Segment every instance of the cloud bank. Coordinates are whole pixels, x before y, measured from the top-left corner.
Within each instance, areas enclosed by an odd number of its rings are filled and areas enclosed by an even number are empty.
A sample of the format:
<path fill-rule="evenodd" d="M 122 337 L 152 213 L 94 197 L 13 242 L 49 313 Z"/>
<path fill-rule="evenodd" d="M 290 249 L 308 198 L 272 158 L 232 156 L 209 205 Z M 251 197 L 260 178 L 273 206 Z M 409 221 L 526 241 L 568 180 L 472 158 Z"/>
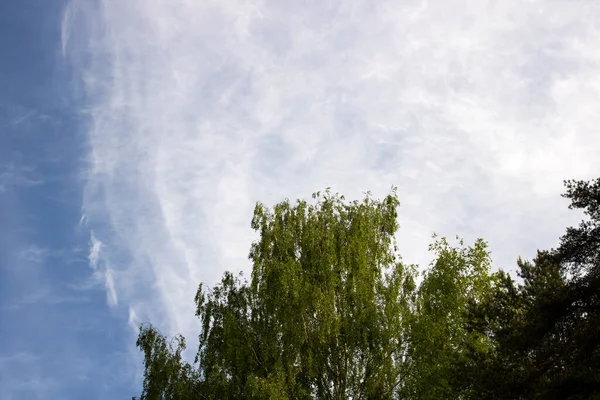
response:
<path fill-rule="evenodd" d="M 589 1 L 460 1 L 456 0 L 406 1 L 247 1 L 132 0 L 72 1 L 66 7 L 62 26 L 64 54 L 72 61 L 89 133 L 89 171 L 83 206 L 86 222 L 94 233 L 90 261 L 104 266 L 109 303 L 129 310 L 131 321 L 153 321 L 166 333 L 197 334 L 192 300 L 199 281 L 214 283 L 224 270 L 250 269 L 247 254 L 254 235 L 249 226 L 255 201 L 272 204 L 285 198 L 303 197 L 329 186 L 353 199 L 368 190 L 381 197 L 397 184 L 401 201 L 399 245 L 406 262 L 428 264 L 427 248 L 432 233 L 488 239 L 497 267 L 512 268 L 518 255 L 532 257 L 536 249 L 554 245 L 566 225 L 575 221 L 560 198 L 563 178 L 589 178 L 600 172 L 600 64 L 599 6 Z"/>

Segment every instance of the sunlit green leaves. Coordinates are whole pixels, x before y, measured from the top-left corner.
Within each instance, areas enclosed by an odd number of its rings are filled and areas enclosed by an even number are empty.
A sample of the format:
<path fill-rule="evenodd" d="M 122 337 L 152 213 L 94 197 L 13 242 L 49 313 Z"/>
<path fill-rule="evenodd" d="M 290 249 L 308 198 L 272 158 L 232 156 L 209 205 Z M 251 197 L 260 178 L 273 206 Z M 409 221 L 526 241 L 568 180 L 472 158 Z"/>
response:
<path fill-rule="evenodd" d="M 457 238 L 458 246 L 451 246 L 445 238 L 438 238 L 434 235 L 435 240 L 430 247 L 435 259 L 425 272 L 423 280 L 420 286 L 410 328 L 409 373 L 406 382 L 401 391 L 402 398 L 419 399 L 454 399 L 459 398 L 464 385 L 456 381 L 466 378 L 459 376 L 459 368 L 463 363 L 463 354 L 471 347 L 478 347 L 483 351 L 487 351 L 490 344 L 480 335 L 467 331 L 465 326 L 469 302 L 479 303 L 487 296 L 492 287 L 493 283 L 489 274 L 490 260 L 486 242 L 479 240 L 472 246 L 465 246 L 462 239 Z"/>
<path fill-rule="evenodd" d="M 520 283 L 501 270 L 492 274 L 487 244 L 481 239 L 468 246 L 458 237 L 455 244 L 435 236 L 429 249 L 433 260 L 419 280 L 414 266 L 403 264 L 394 241 L 399 203 L 394 190 L 380 202 L 367 193 L 363 200 L 349 202 L 329 190 L 313 194 L 313 203 L 284 201 L 270 208 L 258 202 L 250 226 L 260 234 L 248 253 L 254 267 L 249 282 L 227 271 L 218 285 L 208 288 L 200 284 L 195 300 L 202 327 L 196 360 L 192 366 L 181 359 L 186 344 L 181 336 L 169 341 L 151 326 L 142 327 L 137 344 L 144 353 L 144 386 L 140 400 L 235 399 L 466 399 L 593 398 L 600 390 L 600 316 L 599 227 L 600 181 L 590 182 L 567 182 L 567 195 L 572 201 L 572 207 L 584 209 L 589 218 L 577 228 L 569 228 L 557 250 L 540 251 L 533 261 L 518 260 Z"/>
<path fill-rule="evenodd" d="M 200 289 L 197 297 L 198 315 L 204 320 L 199 359 L 202 370 L 222 366 L 214 381 L 229 388 L 231 395 L 251 397 L 268 392 L 279 398 L 369 398 L 375 395 L 391 398 L 401 376 L 401 358 L 408 345 L 405 335 L 414 283 L 412 270 L 402 265 L 395 251 L 394 234 L 397 229 L 397 208 L 399 204 L 394 191 L 381 202 L 367 196 L 363 201 L 345 203 L 343 197 L 327 191 L 313 195 L 316 204 L 299 201 L 293 205 L 287 200 L 270 209 L 261 204 L 257 204 L 251 226 L 260 233 L 260 240 L 252 244 L 249 256 L 253 263 L 252 279 L 248 284 L 235 281 L 229 273 L 209 294 Z"/>

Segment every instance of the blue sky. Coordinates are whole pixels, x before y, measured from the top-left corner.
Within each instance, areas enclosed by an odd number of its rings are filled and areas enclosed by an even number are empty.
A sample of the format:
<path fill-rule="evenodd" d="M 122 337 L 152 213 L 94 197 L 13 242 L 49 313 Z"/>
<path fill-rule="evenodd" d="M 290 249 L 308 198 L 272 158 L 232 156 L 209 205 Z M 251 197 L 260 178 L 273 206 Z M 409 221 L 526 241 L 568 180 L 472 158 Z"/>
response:
<path fill-rule="evenodd" d="M 128 365 L 123 356 L 130 344 L 131 337 L 127 334 L 127 316 L 107 307 L 105 291 L 92 280 L 88 265 L 89 233 L 80 223 L 86 152 L 85 121 L 77 107 L 77 98 L 71 90 L 71 73 L 60 52 L 62 15 L 64 2 L 28 1 L 0 2 L 0 150 L 0 399 L 71 399 L 84 397 L 98 399 L 125 397 L 133 393 L 131 380 L 124 379 L 123 366 Z"/>
<path fill-rule="evenodd" d="M 433 234 L 488 239 L 496 268 L 513 269 L 517 256 L 532 257 L 536 249 L 553 246 L 566 226 L 578 220 L 561 197 L 563 179 L 596 177 L 600 168 L 600 6 L 585 0 L 524 1 L 442 0 L 367 1 L 190 0 L 0 1 L 0 399 L 126 399 L 139 393 L 141 363 L 134 345 L 137 324 L 150 320 L 167 334 L 183 333 L 193 348 L 199 325 L 194 317 L 193 298 L 198 282 L 214 283 L 225 270 L 250 270 L 247 254 L 254 235 L 249 226 L 255 201 L 272 204 L 285 198 L 306 197 L 329 186 L 353 199 L 368 190 L 380 197 L 396 184 L 401 202 L 398 244 L 405 261 L 423 266 L 430 262 L 427 247 Z"/>

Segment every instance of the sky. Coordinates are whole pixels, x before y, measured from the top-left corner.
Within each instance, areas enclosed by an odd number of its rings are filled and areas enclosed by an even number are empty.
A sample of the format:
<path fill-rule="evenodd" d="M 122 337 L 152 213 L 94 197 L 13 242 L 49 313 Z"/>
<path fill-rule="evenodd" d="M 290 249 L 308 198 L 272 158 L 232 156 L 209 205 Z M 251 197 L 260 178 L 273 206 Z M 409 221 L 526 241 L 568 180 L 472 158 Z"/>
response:
<path fill-rule="evenodd" d="M 600 4 L 587 0 L 424 1 L 230 0 L 24 0 L 0 2 L 0 399 L 128 399 L 140 392 L 142 365 L 135 343 L 139 323 L 152 322 L 166 335 L 185 334 L 193 353 L 199 328 L 192 301 L 199 283 L 215 284 L 224 271 L 249 271 L 248 250 L 256 236 L 249 226 L 256 201 L 272 205 L 284 199 L 310 198 L 311 193 L 328 188 L 358 200 L 368 191 L 381 198 L 397 185 L 400 199 L 398 245 L 404 261 L 425 267 L 431 261 L 427 249 L 432 234 L 488 240 L 495 268 L 514 270 L 517 257 L 532 258 L 537 250 L 555 246 L 565 227 L 576 223 L 581 216 L 567 209 L 568 202 L 560 197 L 563 179 L 595 179 L 600 171 Z"/>

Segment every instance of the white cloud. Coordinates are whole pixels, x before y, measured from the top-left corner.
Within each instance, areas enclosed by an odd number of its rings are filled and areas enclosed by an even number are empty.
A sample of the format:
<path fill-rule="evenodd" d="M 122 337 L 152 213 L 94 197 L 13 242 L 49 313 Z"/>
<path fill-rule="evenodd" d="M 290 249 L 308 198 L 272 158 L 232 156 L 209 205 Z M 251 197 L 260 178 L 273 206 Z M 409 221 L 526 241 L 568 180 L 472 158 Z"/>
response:
<path fill-rule="evenodd" d="M 192 300 L 199 281 L 214 283 L 224 270 L 248 269 L 247 252 L 254 235 L 249 226 L 255 200 L 270 204 L 285 198 L 304 197 L 328 186 L 352 199 L 369 190 L 382 197 L 395 183 L 401 199 L 399 245 L 407 261 L 428 264 L 426 249 L 432 233 L 488 238 L 498 266 L 512 268 L 517 255 L 531 257 L 536 249 L 554 245 L 566 224 L 574 222 L 560 197 L 563 178 L 590 178 L 600 170 L 600 112 L 598 6 L 588 1 L 366 1 L 242 1 L 128 0 L 95 2 L 71 1 L 63 22 L 64 40 L 90 102 L 84 107 L 90 118 L 90 172 L 83 207 L 87 222 L 106 246 L 97 256 L 111 266 L 112 284 L 106 286 L 141 319 L 156 322 L 166 334 L 181 332 L 189 338 L 198 333 Z"/>
<path fill-rule="evenodd" d="M 106 270 L 105 275 L 105 286 L 107 293 L 107 303 L 111 306 L 115 307 L 118 303 L 118 301 L 115 286 L 111 271 L 110 270 Z"/>
<path fill-rule="evenodd" d="M 129 311 L 128 324 L 132 331 L 139 329 L 139 326 L 142 321 L 140 319 L 135 311 L 134 307 L 129 307 Z"/>
<path fill-rule="evenodd" d="M 90 240 L 89 261 L 90 266 L 94 269 L 98 269 L 98 262 L 100 257 L 100 253 L 102 248 L 102 242 L 96 238 L 92 230 L 90 236 Z"/>
<path fill-rule="evenodd" d="M 93 229 L 90 234 L 89 264 L 93 271 L 94 281 L 92 287 L 99 283 L 103 283 L 106 290 L 107 298 L 107 304 L 112 307 L 116 306 L 118 303 L 118 299 L 113 276 L 113 272 L 109 266 L 110 264 L 109 257 L 102 257 L 103 249 L 103 243 L 95 236 Z"/>

